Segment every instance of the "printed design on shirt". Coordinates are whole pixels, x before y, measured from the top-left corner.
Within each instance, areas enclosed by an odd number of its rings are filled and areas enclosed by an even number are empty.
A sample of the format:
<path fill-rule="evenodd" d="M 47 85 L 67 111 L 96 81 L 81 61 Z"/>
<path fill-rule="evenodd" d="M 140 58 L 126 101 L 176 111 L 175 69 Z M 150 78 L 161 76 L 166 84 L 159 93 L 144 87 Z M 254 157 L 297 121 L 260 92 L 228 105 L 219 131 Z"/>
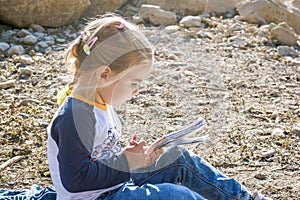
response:
<path fill-rule="evenodd" d="M 109 128 L 108 131 L 107 137 L 102 144 L 97 145 L 94 149 L 92 156 L 94 158 L 102 159 L 106 159 L 110 158 L 115 154 L 121 151 L 121 145 L 119 139 L 120 131 L 115 127 L 113 128 Z"/>

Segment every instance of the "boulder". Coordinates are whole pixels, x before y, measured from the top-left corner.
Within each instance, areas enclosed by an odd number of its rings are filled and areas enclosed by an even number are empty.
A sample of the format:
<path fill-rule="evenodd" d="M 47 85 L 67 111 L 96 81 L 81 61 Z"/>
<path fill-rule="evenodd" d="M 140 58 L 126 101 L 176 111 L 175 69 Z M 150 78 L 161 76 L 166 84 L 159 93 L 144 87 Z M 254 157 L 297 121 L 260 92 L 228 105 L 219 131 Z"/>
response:
<path fill-rule="evenodd" d="M 91 17 L 95 17 L 98 15 L 103 14 L 107 12 L 112 12 L 120 8 L 125 4 L 127 3 L 127 0 L 90 0 L 91 3 L 89 7 L 83 12 L 82 17 L 87 17 L 87 18 Z"/>
<path fill-rule="evenodd" d="M 207 2 L 207 0 L 184 0 L 186 1 L 180 0 L 148 0 L 147 3 L 148 4 L 161 6 L 160 7 L 165 10 L 173 11 L 182 15 L 199 15 L 204 13 L 206 8 Z"/>
<path fill-rule="evenodd" d="M 270 38 L 273 38 L 278 40 L 281 44 L 286 45 L 293 46 L 297 45 L 298 37 L 295 33 L 293 29 L 290 27 L 284 22 L 283 22 L 273 27 L 270 31 Z"/>
<path fill-rule="evenodd" d="M 233 13 L 235 12 L 235 8 L 238 3 L 242 1 L 243 0 L 208 0 L 207 6 L 206 8 L 206 12 L 209 13 L 222 14 L 229 13 Z"/>
<path fill-rule="evenodd" d="M 0 20 L 5 23 L 19 28 L 23 27 L 27 27 L 33 24 L 38 24 L 42 26 L 49 27 L 58 27 L 62 25 L 68 24 L 74 21 L 80 17 L 83 12 L 90 4 L 90 0 L 63 0 L 59 1 L 55 0 L 21 0 L 0 0 Z"/>
<path fill-rule="evenodd" d="M 177 20 L 176 15 L 176 13 L 170 11 L 166 11 L 162 9 L 158 6 L 152 5 L 143 4 L 139 10 L 139 16 L 145 21 L 150 21 L 152 24 L 157 25 L 161 25 L 165 26 L 172 25 L 176 24 Z"/>
<path fill-rule="evenodd" d="M 300 34 L 300 11 L 299 6 L 296 2 L 292 3 L 291 1 L 267 0 L 245 0 L 237 5 L 237 10 L 241 17 L 241 19 L 247 21 L 251 23 L 264 24 L 268 24 L 272 22 L 278 24 L 282 22 L 286 22 L 297 34 Z"/>

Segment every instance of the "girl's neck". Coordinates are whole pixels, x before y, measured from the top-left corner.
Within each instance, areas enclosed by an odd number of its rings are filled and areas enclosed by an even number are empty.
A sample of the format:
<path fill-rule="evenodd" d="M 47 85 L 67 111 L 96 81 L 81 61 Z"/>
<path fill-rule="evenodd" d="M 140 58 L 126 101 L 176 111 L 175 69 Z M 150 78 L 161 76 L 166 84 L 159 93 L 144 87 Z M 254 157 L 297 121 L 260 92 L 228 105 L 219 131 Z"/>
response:
<path fill-rule="evenodd" d="M 81 96 L 89 100 L 99 104 L 103 104 L 103 105 L 107 103 L 103 98 L 101 94 L 98 90 L 92 89 L 88 90 L 90 89 L 79 89 L 75 87 L 73 93 Z"/>

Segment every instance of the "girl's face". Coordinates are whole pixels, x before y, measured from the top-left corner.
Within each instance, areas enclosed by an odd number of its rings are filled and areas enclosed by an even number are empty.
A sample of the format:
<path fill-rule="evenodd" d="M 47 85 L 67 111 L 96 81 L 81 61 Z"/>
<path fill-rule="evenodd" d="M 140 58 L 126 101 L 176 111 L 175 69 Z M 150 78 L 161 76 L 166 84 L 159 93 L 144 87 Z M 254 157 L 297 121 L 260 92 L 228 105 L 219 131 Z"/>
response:
<path fill-rule="evenodd" d="M 114 106 L 120 106 L 125 103 L 138 93 L 139 85 L 149 74 L 151 70 L 152 62 L 150 61 L 145 61 L 141 63 L 131 67 L 125 71 L 125 75 L 120 78 L 116 81 L 110 85 L 104 88 L 99 89 L 100 94 L 102 99 L 106 102 Z"/>

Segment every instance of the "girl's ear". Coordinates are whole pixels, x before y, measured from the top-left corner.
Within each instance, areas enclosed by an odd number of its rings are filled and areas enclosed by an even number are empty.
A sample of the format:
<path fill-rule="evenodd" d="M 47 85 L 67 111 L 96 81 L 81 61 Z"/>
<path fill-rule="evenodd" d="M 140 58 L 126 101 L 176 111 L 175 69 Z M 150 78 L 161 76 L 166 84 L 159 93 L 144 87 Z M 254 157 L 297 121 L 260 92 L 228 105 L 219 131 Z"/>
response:
<path fill-rule="evenodd" d="M 97 78 L 99 82 L 101 82 L 106 81 L 109 76 L 111 75 L 112 71 L 110 67 L 106 66 L 101 66 L 103 67 L 99 67 L 99 69 L 97 71 Z"/>

